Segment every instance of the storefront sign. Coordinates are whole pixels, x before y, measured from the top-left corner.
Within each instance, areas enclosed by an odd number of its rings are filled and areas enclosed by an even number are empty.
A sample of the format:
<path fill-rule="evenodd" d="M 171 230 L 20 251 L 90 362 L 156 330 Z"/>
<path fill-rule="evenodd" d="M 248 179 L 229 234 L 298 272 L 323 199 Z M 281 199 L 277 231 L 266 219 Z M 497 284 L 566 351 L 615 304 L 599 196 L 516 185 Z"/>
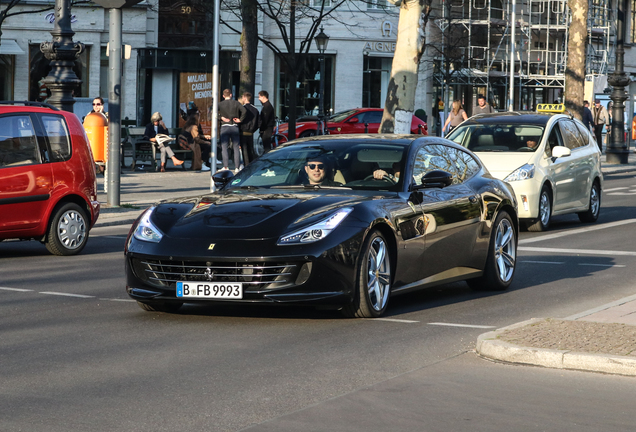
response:
<path fill-rule="evenodd" d="M 212 73 L 180 73 L 179 104 L 179 127 L 184 127 L 187 111 L 195 107 L 200 111 L 200 122 L 205 134 L 210 134 L 211 130 L 211 122 L 208 116 L 208 109 L 212 103 Z"/>
<path fill-rule="evenodd" d="M 396 46 L 396 42 L 366 42 L 363 50 L 371 52 L 395 52 Z"/>

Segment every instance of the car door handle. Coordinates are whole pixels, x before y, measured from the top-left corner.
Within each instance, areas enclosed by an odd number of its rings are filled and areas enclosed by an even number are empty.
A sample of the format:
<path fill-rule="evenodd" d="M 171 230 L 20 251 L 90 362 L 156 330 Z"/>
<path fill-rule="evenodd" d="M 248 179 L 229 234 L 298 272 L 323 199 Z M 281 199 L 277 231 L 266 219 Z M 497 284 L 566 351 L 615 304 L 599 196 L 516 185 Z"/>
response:
<path fill-rule="evenodd" d="M 478 202 L 479 197 L 475 195 L 476 196 L 471 196 L 469 197 L 469 201 L 474 204 Z"/>

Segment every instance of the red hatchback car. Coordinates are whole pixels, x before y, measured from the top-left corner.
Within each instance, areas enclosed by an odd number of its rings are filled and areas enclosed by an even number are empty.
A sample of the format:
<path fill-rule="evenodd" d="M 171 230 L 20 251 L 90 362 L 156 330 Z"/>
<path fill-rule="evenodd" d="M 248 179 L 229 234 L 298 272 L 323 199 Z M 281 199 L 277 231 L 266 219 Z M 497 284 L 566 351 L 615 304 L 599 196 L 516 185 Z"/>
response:
<path fill-rule="evenodd" d="M 0 102 L 0 241 L 7 239 L 34 239 L 43 242 L 51 253 L 57 255 L 73 255 L 79 253 L 86 244 L 90 230 L 97 220 L 100 208 L 97 193 L 95 166 L 87 137 L 80 121 L 75 114 L 61 110 L 45 104 L 26 102 L 5 102 Z"/>
<path fill-rule="evenodd" d="M 326 126 L 330 134 L 347 134 L 370 133 L 377 133 L 379 128 L 384 110 L 381 108 L 358 108 L 340 112 L 328 117 Z M 308 121 L 303 121 L 299 118 L 296 125 L 296 136 L 302 138 L 315 135 L 318 128 L 316 119 L 312 119 Z M 413 115 L 411 126 L 411 133 L 427 135 L 428 131 L 426 122 Z M 284 123 L 279 126 L 278 133 L 287 137 L 288 131 L 288 124 Z"/>

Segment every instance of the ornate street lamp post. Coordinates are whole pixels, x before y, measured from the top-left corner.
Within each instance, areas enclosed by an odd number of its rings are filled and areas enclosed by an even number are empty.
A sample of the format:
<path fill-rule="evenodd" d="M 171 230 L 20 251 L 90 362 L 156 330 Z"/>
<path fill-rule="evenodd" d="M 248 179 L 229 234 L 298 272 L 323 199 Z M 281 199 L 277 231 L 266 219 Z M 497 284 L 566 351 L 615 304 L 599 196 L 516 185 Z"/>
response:
<path fill-rule="evenodd" d="M 630 82 L 630 78 L 624 73 L 624 50 L 625 28 L 625 0 L 618 0 L 617 41 L 615 69 L 614 73 L 610 75 L 608 82 L 613 88 L 610 98 L 613 103 L 612 114 L 611 137 L 606 150 L 606 162 L 611 163 L 627 164 L 629 151 L 625 142 L 624 129 L 624 117 L 625 107 L 624 103 L 627 99 L 625 88 Z"/>
<path fill-rule="evenodd" d="M 320 62 L 319 106 L 319 111 L 318 115 L 321 122 L 324 118 L 324 88 L 325 62 L 325 58 L 324 54 L 327 48 L 329 37 L 324 33 L 322 25 L 319 34 L 314 37 L 316 44 L 318 50 L 320 54 L 319 62 Z M 325 131 L 319 130 L 318 133 L 321 134 Z"/>
<path fill-rule="evenodd" d="M 44 78 L 44 82 L 51 92 L 51 96 L 46 102 L 60 109 L 72 112 L 74 103 L 73 90 L 82 82 L 73 71 L 74 62 L 84 49 L 84 45 L 79 42 L 73 42 L 72 36 L 75 34 L 71 28 L 71 0 L 56 0 L 54 29 L 50 32 L 54 40 L 41 43 L 40 49 L 47 59 L 51 60 L 51 72 Z"/>

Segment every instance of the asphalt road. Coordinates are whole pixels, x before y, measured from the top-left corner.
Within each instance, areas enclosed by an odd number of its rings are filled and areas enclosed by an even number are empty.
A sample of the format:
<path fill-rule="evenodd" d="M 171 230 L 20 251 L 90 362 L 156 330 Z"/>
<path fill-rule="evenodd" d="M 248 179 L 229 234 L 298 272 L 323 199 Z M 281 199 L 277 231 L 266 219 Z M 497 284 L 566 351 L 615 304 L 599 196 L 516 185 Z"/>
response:
<path fill-rule="evenodd" d="M 126 297 L 122 253 L 127 227 L 95 228 L 85 252 L 76 258 L 53 257 L 36 242 L 0 242 L 0 431 L 342 431 L 556 430 L 615 431 L 631 430 L 636 419 L 632 405 L 636 384 L 633 378 L 495 364 L 479 358 L 472 352 L 478 334 L 534 317 L 565 317 L 636 293 L 632 275 L 636 260 L 636 176 L 629 174 L 606 177 L 601 216 L 595 225 L 582 225 L 576 216 L 557 217 L 549 233 L 521 233 L 518 271 L 510 291 L 503 293 L 476 293 L 460 282 L 392 299 L 386 320 L 351 320 L 341 318 L 337 312 L 263 307 L 185 306 L 179 314 L 147 313 Z"/>

